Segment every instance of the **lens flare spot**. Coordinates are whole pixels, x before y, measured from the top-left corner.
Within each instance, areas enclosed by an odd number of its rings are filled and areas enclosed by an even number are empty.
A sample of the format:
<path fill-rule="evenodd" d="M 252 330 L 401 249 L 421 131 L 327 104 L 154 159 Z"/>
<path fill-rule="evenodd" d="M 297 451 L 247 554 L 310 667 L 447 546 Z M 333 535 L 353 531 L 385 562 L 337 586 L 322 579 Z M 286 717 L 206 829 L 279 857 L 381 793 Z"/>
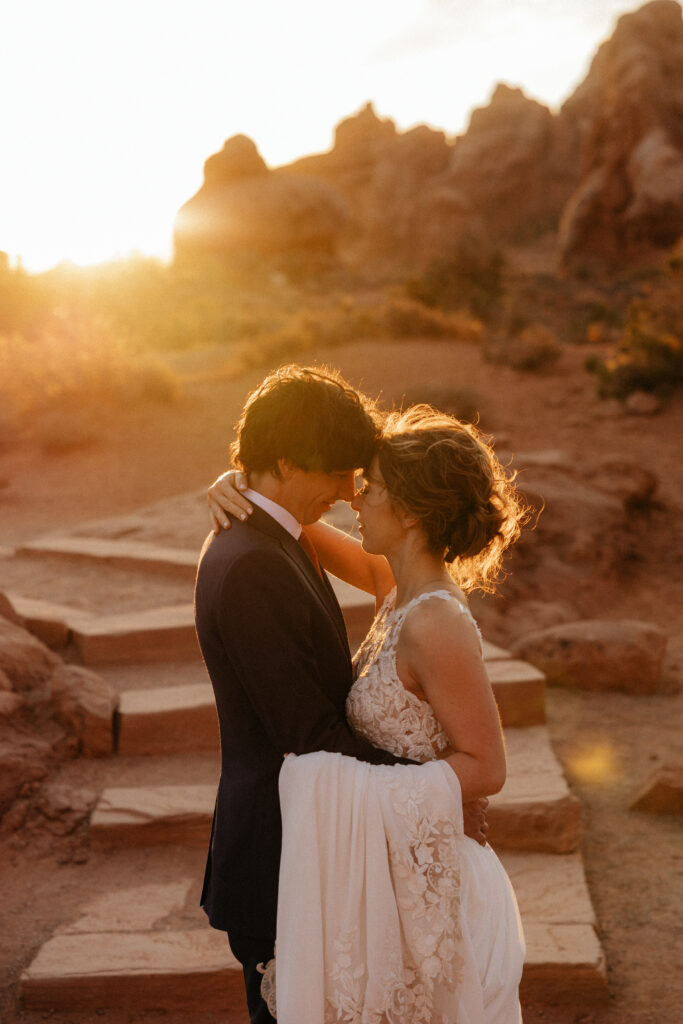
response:
<path fill-rule="evenodd" d="M 568 759 L 567 766 L 569 772 L 577 781 L 592 784 L 605 784 L 614 778 L 617 773 L 617 760 L 613 749 L 609 743 L 603 742 L 597 742 L 589 746 L 585 746 L 572 753 Z"/>

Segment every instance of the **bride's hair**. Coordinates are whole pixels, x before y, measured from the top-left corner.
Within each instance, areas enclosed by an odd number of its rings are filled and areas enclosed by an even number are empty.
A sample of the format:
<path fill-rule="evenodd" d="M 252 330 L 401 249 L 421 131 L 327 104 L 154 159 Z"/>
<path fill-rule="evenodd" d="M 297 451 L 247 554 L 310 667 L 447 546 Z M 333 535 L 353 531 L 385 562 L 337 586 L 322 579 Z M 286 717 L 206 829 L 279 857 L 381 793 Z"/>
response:
<path fill-rule="evenodd" d="M 378 453 L 379 466 L 391 500 L 420 520 L 430 550 L 443 556 L 455 581 L 466 592 L 476 588 L 491 592 L 500 578 L 503 553 L 518 537 L 528 513 L 514 484 L 514 474 L 508 474 L 477 428 L 424 405 L 417 405 L 387 416 Z"/>

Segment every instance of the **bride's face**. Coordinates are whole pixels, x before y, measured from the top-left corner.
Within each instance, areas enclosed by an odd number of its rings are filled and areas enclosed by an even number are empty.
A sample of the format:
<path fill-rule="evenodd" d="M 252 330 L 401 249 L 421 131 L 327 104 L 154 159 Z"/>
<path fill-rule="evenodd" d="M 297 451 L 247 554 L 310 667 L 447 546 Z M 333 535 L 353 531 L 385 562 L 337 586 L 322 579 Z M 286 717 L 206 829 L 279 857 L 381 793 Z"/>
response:
<path fill-rule="evenodd" d="M 362 477 L 362 485 L 356 493 L 351 505 L 356 512 L 364 550 L 374 554 L 389 554 L 404 537 L 405 532 L 400 519 L 392 504 L 378 464 L 379 460 L 375 459 L 367 473 Z"/>

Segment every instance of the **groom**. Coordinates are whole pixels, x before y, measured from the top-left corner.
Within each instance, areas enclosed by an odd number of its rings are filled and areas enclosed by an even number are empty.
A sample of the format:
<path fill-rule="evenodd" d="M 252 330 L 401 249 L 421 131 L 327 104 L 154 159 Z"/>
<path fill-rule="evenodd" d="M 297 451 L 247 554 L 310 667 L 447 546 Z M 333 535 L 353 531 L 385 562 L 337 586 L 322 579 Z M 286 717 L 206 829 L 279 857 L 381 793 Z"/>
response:
<path fill-rule="evenodd" d="M 195 596 L 196 626 L 202 653 L 213 685 L 220 727 L 222 764 L 201 902 L 213 927 L 227 931 L 232 952 L 243 965 L 251 1024 L 264 1024 L 273 1020 L 260 994 L 260 966 L 274 956 L 281 828 L 277 781 L 284 754 L 324 750 L 341 753 L 375 764 L 407 763 L 353 735 L 346 723 L 344 705 L 353 678 L 343 617 L 329 581 L 300 541 L 302 526 L 315 522 L 335 501 L 353 498 L 355 469 L 370 465 L 379 429 L 359 395 L 336 373 L 290 366 L 274 372 L 248 397 L 231 451 L 234 463 L 247 474 L 253 513 L 246 522 L 232 518 L 230 529 L 208 537 L 200 557 Z M 481 839 L 478 823 L 473 819 L 470 834 Z"/>

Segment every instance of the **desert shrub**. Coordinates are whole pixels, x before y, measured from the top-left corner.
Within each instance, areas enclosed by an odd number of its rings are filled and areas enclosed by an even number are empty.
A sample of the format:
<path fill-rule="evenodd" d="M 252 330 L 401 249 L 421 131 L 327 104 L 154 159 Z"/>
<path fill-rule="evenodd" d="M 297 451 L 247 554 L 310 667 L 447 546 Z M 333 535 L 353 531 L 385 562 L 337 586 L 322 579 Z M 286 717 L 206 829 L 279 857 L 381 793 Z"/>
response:
<path fill-rule="evenodd" d="M 624 325 L 617 342 L 605 357 L 593 356 L 586 361 L 586 368 L 598 376 L 598 390 L 601 395 L 622 398 L 636 390 L 665 393 L 683 384 L 683 272 L 683 262 L 670 261 L 668 278 L 644 285 L 639 296 L 631 300 L 627 309 Z"/>
<path fill-rule="evenodd" d="M 491 249 L 465 236 L 460 239 L 453 254 L 433 261 L 420 276 L 408 282 L 407 289 L 409 296 L 427 305 L 448 309 L 467 308 L 478 317 L 486 319 L 495 313 L 504 291 L 504 276 L 505 260 L 500 249 Z"/>
<path fill-rule="evenodd" d="M 562 352 L 562 346 L 558 338 L 550 329 L 539 323 L 532 323 L 525 326 L 517 333 L 511 336 L 497 337 L 489 341 L 485 347 L 484 353 L 487 361 L 500 363 L 518 370 L 535 372 L 547 369 L 558 360 Z"/>
<path fill-rule="evenodd" d="M 12 425 L 15 437 L 24 433 L 51 451 L 66 450 L 91 441 L 97 436 L 96 424 L 105 412 L 148 401 L 167 402 L 178 400 L 181 393 L 180 381 L 172 370 L 159 356 L 138 351 L 116 333 L 107 322 L 97 318 L 81 321 L 55 316 L 42 330 L 29 336 L 18 334 L 0 336 L 0 404 Z"/>
<path fill-rule="evenodd" d="M 439 309 L 433 308 L 413 299 L 395 299 L 388 302 L 383 314 L 385 331 L 391 337 L 417 337 L 422 336 L 453 337 L 462 340 L 478 340 L 482 332 L 482 324 L 466 313 L 447 313 Z"/>

